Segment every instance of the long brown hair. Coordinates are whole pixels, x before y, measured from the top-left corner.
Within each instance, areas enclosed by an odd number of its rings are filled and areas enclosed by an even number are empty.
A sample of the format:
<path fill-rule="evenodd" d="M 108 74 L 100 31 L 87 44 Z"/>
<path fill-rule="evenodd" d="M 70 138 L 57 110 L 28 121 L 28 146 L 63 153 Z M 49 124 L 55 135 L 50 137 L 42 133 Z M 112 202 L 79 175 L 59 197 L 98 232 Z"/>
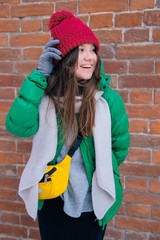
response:
<path fill-rule="evenodd" d="M 80 130 L 84 138 L 92 134 L 92 129 L 94 125 L 95 121 L 95 101 L 94 97 L 99 87 L 101 78 L 100 74 L 101 68 L 101 61 L 96 49 L 97 59 L 97 63 L 93 74 L 90 80 L 82 80 L 84 79 L 78 81 L 75 75 L 75 67 L 77 63 L 78 57 L 78 51 L 79 53 L 78 47 L 67 54 L 56 66 L 53 75 L 50 77 L 46 91 L 46 95 L 47 95 L 54 101 L 56 108 L 57 113 L 60 118 L 60 126 L 65 130 L 64 135 L 66 142 L 68 141 L 70 128 L 73 127 L 73 136 L 69 146 L 72 144 L 76 137 L 79 129 Z M 82 101 L 80 109 L 78 119 L 75 113 L 75 103 L 77 95 L 82 95 Z M 60 97 L 63 97 L 63 109 L 60 103 Z"/>

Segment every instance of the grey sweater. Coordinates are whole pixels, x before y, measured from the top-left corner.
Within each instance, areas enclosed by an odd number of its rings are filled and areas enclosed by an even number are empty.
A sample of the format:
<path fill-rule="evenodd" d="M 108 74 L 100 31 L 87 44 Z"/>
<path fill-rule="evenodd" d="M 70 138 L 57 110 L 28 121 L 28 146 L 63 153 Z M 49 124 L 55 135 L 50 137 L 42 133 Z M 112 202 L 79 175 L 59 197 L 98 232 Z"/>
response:
<path fill-rule="evenodd" d="M 81 213 L 84 212 L 88 212 L 93 211 L 91 192 L 88 182 L 86 171 L 84 163 L 81 152 L 80 147 L 75 151 L 75 152 L 72 158 L 71 163 L 70 169 L 69 180 L 67 189 L 61 196 L 64 201 L 64 212 L 68 215 L 72 217 L 76 218 L 80 217 Z M 61 162 L 67 154 L 68 152 L 68 146 L 64 145 L 57 159 L 57 163 Z"/>

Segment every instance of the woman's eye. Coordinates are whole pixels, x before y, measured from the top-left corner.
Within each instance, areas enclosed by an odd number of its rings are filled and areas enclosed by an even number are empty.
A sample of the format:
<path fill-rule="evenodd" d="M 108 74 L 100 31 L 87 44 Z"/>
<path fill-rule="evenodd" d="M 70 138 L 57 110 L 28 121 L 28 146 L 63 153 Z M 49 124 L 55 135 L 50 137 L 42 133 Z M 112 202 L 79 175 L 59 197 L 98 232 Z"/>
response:
<path fill-rule="evenodd" d="M 83 52 L 84 50 L 85 49 L 79 48 L 79 52 Z"/>
<path fill-rule="evenodd" d="M 96 51 L 95 47 L 94 49 L 90 50 L 95 53 Z"/>

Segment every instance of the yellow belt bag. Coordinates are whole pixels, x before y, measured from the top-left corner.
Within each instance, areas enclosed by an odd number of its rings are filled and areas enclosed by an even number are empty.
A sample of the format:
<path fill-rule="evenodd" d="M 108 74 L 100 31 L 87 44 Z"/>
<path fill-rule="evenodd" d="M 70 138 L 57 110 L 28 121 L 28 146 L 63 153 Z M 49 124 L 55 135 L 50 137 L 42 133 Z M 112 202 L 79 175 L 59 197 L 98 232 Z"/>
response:
<path fill-rule="evenodd" d="M 61 195 L 67 189 L 69 177 L 69 173 L 71 161 L 72 156 L 79 146 L 82 140 L 82 136 L 79 132 L 76 139 L 70 148 L 67 155 L 65 157 L 60 163 L 53 165 L 51 165 L 47 166 L 47 169 L 44 174 L 42 179 L 41 180 L 38 185 L 39 189 L 39 191 L 38 198 L 42 200 L 48 199 L 55 198 Z"/>

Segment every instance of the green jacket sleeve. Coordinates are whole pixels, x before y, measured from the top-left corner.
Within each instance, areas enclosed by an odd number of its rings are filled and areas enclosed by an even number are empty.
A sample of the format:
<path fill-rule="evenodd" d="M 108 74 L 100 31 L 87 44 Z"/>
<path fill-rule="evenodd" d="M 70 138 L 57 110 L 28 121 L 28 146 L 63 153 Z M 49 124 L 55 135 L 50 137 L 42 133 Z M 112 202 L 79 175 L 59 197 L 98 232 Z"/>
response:
<path fill-rule="evenodd" d="M 17 136 L 22 137 L 28 137 L 33 135 L 37 132 L 39 124 L 39 114 L 38 107 L 44 94 L 44 92 L 47 86 L 47 79 L 41 73 L 36 70 L 33 70 L 32 72 L 24 81 L 19 92 L 19 97 L 16 98 L 13 104 L 10 109 L 8 114 L 6 117 L 6 128 L 8 132 Z"/>
<path fill-rule="evenodd" d="M 117 164 L 118 168 L 119 166 L 125 159 L 128 153 L 128 148 L 130 144 L 130 137 L 128 129 L 129 129 L 129 123 L 127 114 L 125 111 L 125 106 L 121 97 L 120 94 L 109 88 L 106 94 L 107 95 L 106 99 L 108 103 L 110 108 L 111 118 L 112 138 L 112 152 L 115 156 L 117 161 Z"/>

